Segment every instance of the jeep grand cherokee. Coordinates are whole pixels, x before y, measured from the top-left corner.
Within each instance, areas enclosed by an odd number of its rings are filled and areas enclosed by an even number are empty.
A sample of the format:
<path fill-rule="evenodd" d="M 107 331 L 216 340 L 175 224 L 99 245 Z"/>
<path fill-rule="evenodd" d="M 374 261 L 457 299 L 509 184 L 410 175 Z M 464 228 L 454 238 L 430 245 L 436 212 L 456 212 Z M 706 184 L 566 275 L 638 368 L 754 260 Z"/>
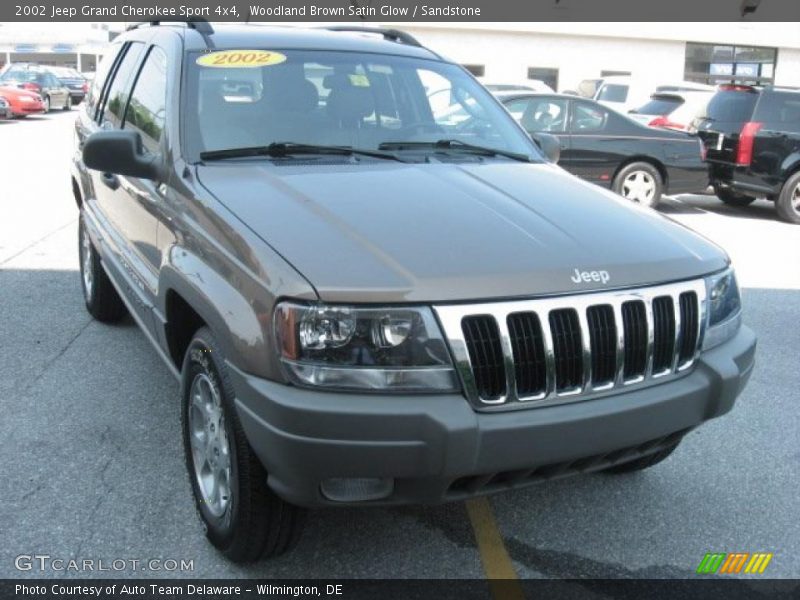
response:
<path fill-rule="evenodd" d="M 442 502 L 505 490 L 580 472 L 641 470 L 668 457 L 689 430 L 730 410 L 754 365 L 755 337 L 741 322 L 740 296 L 727 254 L 689 230 L 566 173 L 547 158 L 495 99 L 466 72 L 397 30 L 333 31 L 194 24 L 134 28 L 114 41 L 77 120 L 72 186 L 80 209 L 79 245 L 83 292 L 89 313 L 103 322 L 131 314 L 181 384 L 182 424 L 186 461 L 197 509 L 212 543 L 234 561 L 284 553 L 297 539 L 304 507 Z"/>

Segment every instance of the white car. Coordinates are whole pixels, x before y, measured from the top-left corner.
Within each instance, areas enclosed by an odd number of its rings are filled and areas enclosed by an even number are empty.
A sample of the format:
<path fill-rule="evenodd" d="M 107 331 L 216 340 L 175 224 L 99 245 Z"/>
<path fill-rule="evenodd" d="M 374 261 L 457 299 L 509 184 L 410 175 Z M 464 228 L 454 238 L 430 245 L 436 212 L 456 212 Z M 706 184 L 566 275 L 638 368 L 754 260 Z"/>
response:
<path fill-rule="evenodd" d="M 687 130 L 693 120 L 708 103 L 714 94 L 714 88 L 708 90 L 678 91 L 659 92 L 652 94 L 648 102 L 628 113 L 629 117 L 646 125 L 680 130 Z"/>
<path fill-rule="evenodd" d="M 654 92 L 713 91 L 714 87 L 703 84 L 686 81 L 656 85 L 653 81 L 648 81 L 628 76 L 611 76 L 603 79 L 595 94 L 594 99 L 602 104 L 621 112 L 626 113 L 631 110 L 639 107 L 646 103 Z"/>
<path fill-rule="evenodd" d="M 533 79 L 527 79 L 519 81 L 497 80 L 489 79 L 481 77 L 477 79 L 482 85 L 492 93 L 501 92 L 521 91 L 528 92 L 553 93 L 555 90 L 541 80 Z"/>

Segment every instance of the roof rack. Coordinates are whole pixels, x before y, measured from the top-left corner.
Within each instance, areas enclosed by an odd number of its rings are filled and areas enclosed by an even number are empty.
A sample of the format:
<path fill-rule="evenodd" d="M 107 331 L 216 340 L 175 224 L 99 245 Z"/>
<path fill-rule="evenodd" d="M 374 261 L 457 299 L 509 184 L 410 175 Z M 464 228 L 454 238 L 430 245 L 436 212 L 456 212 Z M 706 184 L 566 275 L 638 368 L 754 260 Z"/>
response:
<path fill-rule="evenodd" d="M 210 36 L 214 33 L 214 29 L 208 21 L 202 18 L 194 17 L 187 19 L 182 19 L 155 21 L 139 22 L 130 25 L 126 28 L 126 32 L 146 26 L 158 26 L 165 23 L 182 24 L 188 28 L 196 31 L 202 36 L 208 50 L 214 49 L 214 44 Z"/>
<path fill-rule="evenodd" d="M 330 31 L 377 34 L 381 35 L 387 40 L 418 47 L 422 47 L 422 44 L 413 36 L 403 31 L 395 29 L 376 27 L 346 26 L 329 26 L 324 28 Z"/>
<path fill-rule="evenodd" d="M 138 22 L 130 25 L 125 29 L 128 31 L 140 28 L 146 26 L 157 26 L 166 23 L 185 24 L 188 28 L 193 29 L 204 35 L 209 35 L 214 33 L 214 29 L 206 19 L 196 18 L 168 20 L 154 21 Z"/>

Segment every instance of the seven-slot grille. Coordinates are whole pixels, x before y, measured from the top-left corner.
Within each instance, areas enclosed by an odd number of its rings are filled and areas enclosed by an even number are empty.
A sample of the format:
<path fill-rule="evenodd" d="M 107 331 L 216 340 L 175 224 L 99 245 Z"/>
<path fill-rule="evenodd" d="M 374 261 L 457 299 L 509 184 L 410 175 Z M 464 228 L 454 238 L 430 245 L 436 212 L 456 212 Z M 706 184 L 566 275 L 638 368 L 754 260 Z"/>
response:
<path fill-rule="evenodd" d="M 701 342 L 705 300 L 705 284 L 702 280 L 640 289 L 535 300 L 435 307 L 453 353 L 467 396 L 476 407 L 503 405 L 521 407 L 532 400 L 538 405 L 575 400 L 617 388 L 645 385 L 686 371 L 696 359 Z"/>

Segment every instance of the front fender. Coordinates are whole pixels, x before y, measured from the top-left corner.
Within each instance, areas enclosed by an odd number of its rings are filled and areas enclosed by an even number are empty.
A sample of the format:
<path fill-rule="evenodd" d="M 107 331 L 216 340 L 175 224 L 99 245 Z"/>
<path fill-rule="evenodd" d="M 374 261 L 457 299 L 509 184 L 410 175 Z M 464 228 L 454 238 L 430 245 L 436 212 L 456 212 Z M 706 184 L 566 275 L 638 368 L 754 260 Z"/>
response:
<path fill-rule="evenodd" d="M 245 280 L 232 273 L 226 279 L 201 258 L 184 247 L 172 246 L 160 273 L 156 315 L 162 326 L 163 340 L 167 341 L 167 305 L 169 292 L 173 292 L 182 297 L 214 332 L 225 354 L 225 358 L 238 368 L 249 373 L 271 379 L 282 379 L 280 367 L 273 351 L 271 321 L 273 304 L 259 299 L 263 294 L 254 293 L 255 282 Z M 236 286 L 231 282 L 238 280 Z"/>

